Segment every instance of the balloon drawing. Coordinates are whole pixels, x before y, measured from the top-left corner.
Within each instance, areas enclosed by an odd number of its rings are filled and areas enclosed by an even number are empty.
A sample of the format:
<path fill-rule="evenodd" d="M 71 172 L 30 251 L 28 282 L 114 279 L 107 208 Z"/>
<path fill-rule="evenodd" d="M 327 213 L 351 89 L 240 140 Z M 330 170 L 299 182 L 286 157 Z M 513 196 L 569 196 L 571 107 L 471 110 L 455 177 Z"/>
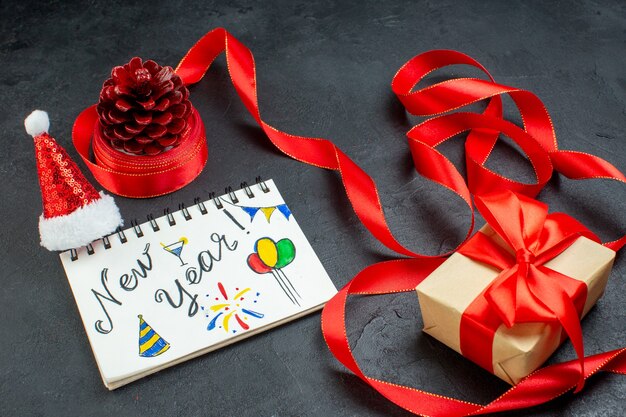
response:
<path fill-rule="evenodd" d="M 293 304 L 300 306 L 298 299 L 302 298 L 282 269 L 288 265 L 294 260 L 296 253 L 295 247 L 292 241 L 287 238 L 282 239 L 277 242 L 268 237 L 264 237 L 257 240 L 254 246 L 254 252 L 248 256 L 247 261 L 249 267 L 258 274 L 264 274 L 271 273 L 285 294 Z"/>

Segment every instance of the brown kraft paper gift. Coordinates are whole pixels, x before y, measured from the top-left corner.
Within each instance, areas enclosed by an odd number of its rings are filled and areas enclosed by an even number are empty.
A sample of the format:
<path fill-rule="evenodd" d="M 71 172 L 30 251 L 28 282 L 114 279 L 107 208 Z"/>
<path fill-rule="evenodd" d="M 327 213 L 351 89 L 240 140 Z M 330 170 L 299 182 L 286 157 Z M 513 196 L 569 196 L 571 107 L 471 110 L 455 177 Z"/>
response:
<path fill-rule="evenodd" d="M 455 253 L 416 287 L 424 325 L 423 331 L 460 353 L 460 324 L 463 313 L 473 300 L 498 276 L 501 271 L 488 265 L 473 260 L 459 253 Z M 497 330 L 493 344 L 493 371 L 496 376 L 513 385 L 542 365 L 558 347 L 562 341 L 562 327 L 557 323 L 519 323 L 508 329 L 503 323 Z M 549 268 L 575 279 L 585 282 L 588 288 L 588 293 L 583 312 L 583 317 L 591 309 L 604 292 L 616 252 L 584 237 L 580 237 L 568 248 L 559 255 L 544 265 Z M 501 246 L 506 248 L 506 244 L 487 224 L 480 231 Z"/>

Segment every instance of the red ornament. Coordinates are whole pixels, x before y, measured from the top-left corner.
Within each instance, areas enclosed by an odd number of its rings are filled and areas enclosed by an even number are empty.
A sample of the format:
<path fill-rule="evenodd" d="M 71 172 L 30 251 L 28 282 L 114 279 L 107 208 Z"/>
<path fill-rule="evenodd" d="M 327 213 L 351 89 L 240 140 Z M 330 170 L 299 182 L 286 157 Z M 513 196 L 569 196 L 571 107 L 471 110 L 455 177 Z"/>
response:
<path fill-rule="evenodd" d="M 151 60 L 143 62 L 141 58 L 135 56 L 129 63 L 113 68 L 110 78 L 104 82 L 97 107 L 102 134 L 111 143 L 114 148 L 135 155 L 155 155 L 178 145 L 181 141 L 188 123 L 187 119 L 191 113 L 191 104 L 189 100 L 189 92 L 181 79 L 170 66 L 161 66 Z"/>

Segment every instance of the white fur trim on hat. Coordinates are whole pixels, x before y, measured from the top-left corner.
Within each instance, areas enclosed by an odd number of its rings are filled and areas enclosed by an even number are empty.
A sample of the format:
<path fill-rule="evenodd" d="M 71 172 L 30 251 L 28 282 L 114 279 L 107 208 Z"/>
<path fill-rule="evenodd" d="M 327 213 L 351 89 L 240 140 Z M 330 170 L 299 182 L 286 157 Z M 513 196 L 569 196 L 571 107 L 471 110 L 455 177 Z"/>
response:
<path fill-rule="evenodd" d="M 41 245 L 49 250 L 65 250 L 80 247 L 113 232 L 123 223 L 119 210 L 112 197 L 100 192 L 101 198 L 95 200 L 84 206 L 77 209 L 70 214 L 49 218 L 40 217 L 39 226 Z"/>
<path fill-rule="evenodd" d="M 48 115 L 45 111 L 39 110 L 35 110 L 25 119 L 24 123 L 26 130 L 28 134 L 34 137 L 48 132 L 50 124 Z"/>

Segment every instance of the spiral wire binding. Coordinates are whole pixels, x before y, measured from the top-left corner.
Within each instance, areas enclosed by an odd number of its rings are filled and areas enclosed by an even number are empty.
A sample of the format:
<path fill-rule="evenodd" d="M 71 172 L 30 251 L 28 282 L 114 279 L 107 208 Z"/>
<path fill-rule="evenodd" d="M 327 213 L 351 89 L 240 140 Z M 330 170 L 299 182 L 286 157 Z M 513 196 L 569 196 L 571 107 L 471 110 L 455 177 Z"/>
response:
<path fill-rule="evenodd" d="M 184 203 L 180 203 L 179 206 L 179 211 L 181 211 L 186 221 L 188 221 L 192 219 L 192 217 L 187 208 L 186 208 Z"/>
<path fill-rule="evenodd" d="M 135 219 L 131 221 L 131 225 L 134 231 L 138 238 L 140 238 L 144 236 L 143 232 L 141 228 L 136 219 Z"/>
<path fill-rule="evenodd" d="M 263 181 L 261 176 L 257 176 L 255 179 L 256 184 L 260 187 L 263 192 L 266 193 L 270 192 L 270 190 L 265 181 Z"/>
<path fill-rule="evenodd" d="M 110 236 L 116 233 L 122 245 L 128 242 L 125 232 L 120 226 L 117 230 L 110 235 L 102 237 L 104 249 L 107 250 L 111 248 Z M 234 189 L 230 186 L 225 188 L 225 194 L 233 205 L 240 202 Z M 255 183 L 264 194 L 270 192 L 270 188 L 260 176 L 255 177 Z M 131 227 L 138 238 L 144 237 L 144 233 L 140 225 L 136 219 L 131 220 Z M 194 204 L 199 210 L 202 215 L 208 214 L 208 210 L 205 204 L 199 197 L 194 197 Z M 216 196 L 215 192 L 210 192 L 208 200 L 212 201 L 217 209 L 220 210 L 224 208 L 220 197 Z M 246 195 L 250 199 L 255 197 L 252 187 L 245 181 L 240 184 L 241 189 Z M 180 203 L 178 207 L 186 221 L 192 220 L 192 216 L 189 210 L 184 203 Z M 158 223 L 151 213 L 146 216 L 150 226 L 154 232 L 161 231 Z M 164 214 L 170 226 L 176 226 L 176 220 L 171 212 L 169 208 L 164 208 Z M 78 260 L 77 248 L 74 248 L 70 250 L 70 258 L 72 262 Z M 91 242 L 86 247 L 88 255 L 93 255 L 95 251 Z"/>
<path fill-rule="evenodd" d="M 232 204 L 236 204 L 239 203 L 239 200 L 236 195 L 231 186 L 225 188 L 225 194 L 227 194 Z"/>
<path fill-rule="evenodd" d="M 159 228 L 158 224 L 154 218 L 154 217 L 151 213 L 147 215 L 148 220 L 154 232 L 160 231 L 160 226 Z"/>
<path fill-rule="evenodd" d="M 169 225 L 172 226 L 176 225 L 176 221 L 172 213 L 171 213 L 169 208 L 165 208 L 164 210 L 164 214 L 167 218 Z"/>
<path fill-rule="evenodd" d="M 194 205 L 198 206 L 202 215 L 206 215 L 208 213 L 208 209 L 207 211 L 206 207 L 199 197 L 195 197 L 194 200 Z"/>
<path fill-rule="evenodd" d="M 121 227 L 118 227 L 116 232 L 119 238 L 121 243 L 123 244 L 127 243 L 127 238 L 124 232 Z"/>
<path fill-rule="evenodd" d="M 216 198 L 215 192 L 211 192 L 210 194 L 209 192 L 209 199 L 212 200 L 217 209 L 222 209 L 223 207 L 223 205 L 221 201 L 217 196 Z"/>
<path fill-rule="evenodd" d="M 249 186 L 247 182 L 243 182 L 240 184 L 240 188 L 244 190 L 248 198 L 254 198 L 254 194 Z"/>

